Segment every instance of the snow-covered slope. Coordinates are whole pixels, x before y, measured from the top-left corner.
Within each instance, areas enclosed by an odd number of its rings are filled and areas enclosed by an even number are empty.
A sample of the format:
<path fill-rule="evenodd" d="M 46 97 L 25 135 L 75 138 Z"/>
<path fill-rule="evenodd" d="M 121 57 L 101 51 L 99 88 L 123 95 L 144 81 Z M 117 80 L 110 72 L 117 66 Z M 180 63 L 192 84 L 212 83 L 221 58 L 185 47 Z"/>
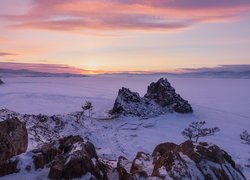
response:
<path fill-rule="evenodd" d="M 132 159 L 138 151 L 151 152 L 156 145 L 163 142 L 170 142 L 181 143 L 185 139 L 181 136 L 181 132 L 191 121 L 207 121 L 208 126 L 219 126 L 222 131 L 215 136 L 203 139 L 218 145 L 229 153 L 237 163 L 243 166 L 247 163 L 250 153 L 249 146 L 241 143 L 239 135 L 244 129 L 250 131 L 250 80 L 216 79 L 192 79 L 170 78 L 169 80 L 174 87 L 185 99 L 189 99 L 190 104 L 193 106 L 194 113 L 185 115 L 176 113 L 163 115 L 155 118 L 145 119 L 122 117 L 118 119 L 108 120 L 87 119 L 79 124 L 75 121 L 73 112 L 80 110 L 84 100 L 89 100 L 93 102 L 94 108 L 93 118 L 100 118 L 106 116 L 106 112 L 112 108 L 118 89 L 124 86 L 141 94 L 145 94 L 145 88 L 149 83 L 158 79 L 158 77 L 99 77 L 71 78 L 4 78 L 5 85 L 0 87 L 0 108 L 7 108 L 22 113 L 36 114 L 43 113 L 51 115 L 60 114 L 65 125 L 62 129 L 58 131 L 57 135 L 62 136 L 70 134 L 79 134 L 83 136 L 88 136 L 96 147 L 99 155 L 111 159 L 116 159 L 120 154 Z M 44 124 L 52 129 L 57 125 L 49 120 Z M 30 140 L 29 149 L 37 145 L 36 141 Z M 245 175 L 250 179 L 250 169 L 244 168 Z M 34 122 L 29 121 L 28 126 L 32 127 Z"/>

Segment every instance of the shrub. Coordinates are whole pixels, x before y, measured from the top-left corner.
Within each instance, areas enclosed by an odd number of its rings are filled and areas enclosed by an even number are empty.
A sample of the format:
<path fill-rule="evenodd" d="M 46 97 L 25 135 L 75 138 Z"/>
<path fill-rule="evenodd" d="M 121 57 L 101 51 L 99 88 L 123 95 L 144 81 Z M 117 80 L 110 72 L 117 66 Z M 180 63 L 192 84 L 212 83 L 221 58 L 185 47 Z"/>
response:
<path fill-rule="evenodd" d="M 198 142 L 199 138 L 202 137 L 211 136 L 215 134 L 215 133 L 220 131 L 219 127 L 205 128 L 204 129 L 204 125 L 207 123 L 205 121 L 202 121 L 198 122 L 193 122 L 188 126 L 190 127 L 186 128 L 182 131 L 182 135 L 186 138 L 195 142 Z"/>

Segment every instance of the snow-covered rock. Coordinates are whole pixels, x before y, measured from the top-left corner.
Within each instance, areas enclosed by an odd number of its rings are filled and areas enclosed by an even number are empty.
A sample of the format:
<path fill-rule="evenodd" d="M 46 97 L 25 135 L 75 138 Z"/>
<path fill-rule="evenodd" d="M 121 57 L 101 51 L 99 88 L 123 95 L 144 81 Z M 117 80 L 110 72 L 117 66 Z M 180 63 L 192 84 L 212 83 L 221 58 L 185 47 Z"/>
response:
<path fill-rule="evenodd" d="M 163 110 L 159 105 L 154 102 L 149 100 L 150 99 L 140 97 L 140 96 L 138 93 L 130 91 L 129 89 L 123 87 L 123 88 L 119 90 L 118 95 L 118 97 L 116 98 L 114 106 L 111 112 L 111 114 L 120 114 L 127 115 L 144 117 L 146 116 L 148 117 L 157 115 L 161 114 L 169 109 L 164 109 L 164 111 Z"/>
<path fill-rule="evenodd" d="M 164 107 L 168 106 L 170 108 L 174 108 L 172 109 L 176 112 L 183 113 L 189 113 L 193 112 L 191 105 L 178 94 L 176 93 L 174 88 L 171 85 L 166 78 L 162 78 L 155 82 L 151 83 L 148 87 L 147 93 L 146 93 L 144 97 L 154 101 L 162 107 Z"/>
<path fill-rule="evenodd" d="M 94 179 L 107 179 L 107 172 L 109 168 L 107 165 L 100 161 L 97 155 L 95 147 L 90 141 L 79 136 L 68 136 L 44 145 L 40 148 L 30 151 L 14 157 L 6 161 L 0 163 L 0 176 L 3 176 L 14 173 L 30 173 L 35 172 L 39 169 L 48 169 L 48 178 L 53 179 L 67 179 L 78 178 L 88 174 Z"/>
<path fill-rule="evenodd" d="M 147 92 L 144 97 L 140 97 L 140 95 L 136 92 L 131 91 L 127 88 L 123 88 L 119 90 L 113 109 L 111 110 L 111 114 L 119 114 L 136 116 L 145 117 L 150 117 L 159 115 L 168 112 L 189 113 L 193 112 L 191 105 L 178 94 L 176 93 L 174 88 L 171 85 L 166 79 L 162 78 L 156 82 L 151 83 L 148 87 Z"/>
<path fill-rule="evenodd" d="M 79 136 L 69 136 L 59 140 L 59 150 L 63 153 L 59 153 L 55 158 L 50 169 L 48 177 L 52 179 L 67 179 L 78 178 L 88 173 L 97 179 L 105 179 L 107 175 L 106 174 L 107 168 L 102 162 L 98 161 L 98 157 L 95 148 L 93 144 L 87 140 L 82 138 Z"/>
<path fill-rule="evenodd" d="M 152 155 L 143 152 L 139 152 L 136 157 L 133 161 L 129 174 L 134 177 L 144 177 L 142 178 L 156 177 L 160 179 L 233 179 L 244 180 L 245 178 L 241 171 L 237 168 L 235 163 L 229 154 L 215 145 L 206 143 L 202 143 L 194 144 L 190 141 L 187 141 L 179 145 L 172 143 L 167 143 L 159 144 L 154 150 Z"/>
<path fill-rule="evenodd" d="M 76 112 L 64 115 L 54 115 L 50 116 L 42 114 L 36 114 L 38 115 L 30 114 L 22 114 L 6 109 L 0 109 L 0 121 L 4 121 L 8 119 L 14 118 L 18 118 L 21 122 L 25 123 L 29 135 L 28 138 L 29 139 L 28 150 L 31 150 L 44 144 L 49 143 L 52 141 L 57 140 L 64 135 L 71 135 L 73 131 L 74 132 L 79 133 L 73 130 L 75 130 L 79 128 L 76 126 L 80 126 L 80 124 L 76 122 L 80 114 L 80 112 Z"/>

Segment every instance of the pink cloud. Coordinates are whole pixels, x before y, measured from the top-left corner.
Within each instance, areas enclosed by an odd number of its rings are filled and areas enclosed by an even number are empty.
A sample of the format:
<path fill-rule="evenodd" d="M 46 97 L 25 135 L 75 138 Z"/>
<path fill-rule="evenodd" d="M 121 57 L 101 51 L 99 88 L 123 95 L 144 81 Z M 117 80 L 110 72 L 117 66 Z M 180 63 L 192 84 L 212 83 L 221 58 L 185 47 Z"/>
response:
<path fill-rule="evenodd" d="M 10 56 L 17 55 L 19 54 L 5 52 L 0 52 L 0 56 Z"/>
<path fill-rule="evenodd" d="M 165 0 L 167 1 L 159 0 L 86 0 L 33 0 L 29 10 L 24 15 L 2 15 L 1 17 L 11 22 L 12 27 L 17 28 L 33 28 L 54 30 L 75 31 L 88 29 L 101 30 L 170 30 L 181 29 L 189 27 L 196 23 L 203 22 L 220 22 L 235 19 L 244 16 L 243 14 L 250 10 L 250 1 L 246 0 L 228 1 L 224 0 L 220 1 L 214 0 Z"/>
<path fill-rule="evenodd" d="M 79 74 L 85 73 L 89 72 L 82 69 L 62 64 L 55 64 L 37 63 L 27 63 L 9 62 L 0 62 L 0 68 L 5 69 L 10 69 L 17 70 L 24 69 L 41 72 L 59 73 L 74 73 Z"/>

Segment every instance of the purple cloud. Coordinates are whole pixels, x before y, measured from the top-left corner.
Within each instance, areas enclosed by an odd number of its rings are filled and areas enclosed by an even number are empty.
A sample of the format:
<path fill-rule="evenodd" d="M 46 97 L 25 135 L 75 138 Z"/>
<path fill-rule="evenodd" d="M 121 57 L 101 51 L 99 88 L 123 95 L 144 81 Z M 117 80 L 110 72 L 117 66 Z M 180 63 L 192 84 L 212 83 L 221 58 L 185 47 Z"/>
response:
<path fill-rule="evenodd" d="M 161 0 L 83 0 L 33 0 L 29 11 L 22 15 L 1 15 L 0 17 L 11 22 L 12 27 L 17 28 L 32 28 L 69 31 L 90 29 L 99 30 L 150 30 L 169 30 L 182 29 L 191 26 L 196 23 L 202 22 L 227 20 L 237 18 L 250 10 L 250 0 L 239 0 L 235 1 L 227 0 L 223 0 L 219 1 L 215 0 Z"/>

